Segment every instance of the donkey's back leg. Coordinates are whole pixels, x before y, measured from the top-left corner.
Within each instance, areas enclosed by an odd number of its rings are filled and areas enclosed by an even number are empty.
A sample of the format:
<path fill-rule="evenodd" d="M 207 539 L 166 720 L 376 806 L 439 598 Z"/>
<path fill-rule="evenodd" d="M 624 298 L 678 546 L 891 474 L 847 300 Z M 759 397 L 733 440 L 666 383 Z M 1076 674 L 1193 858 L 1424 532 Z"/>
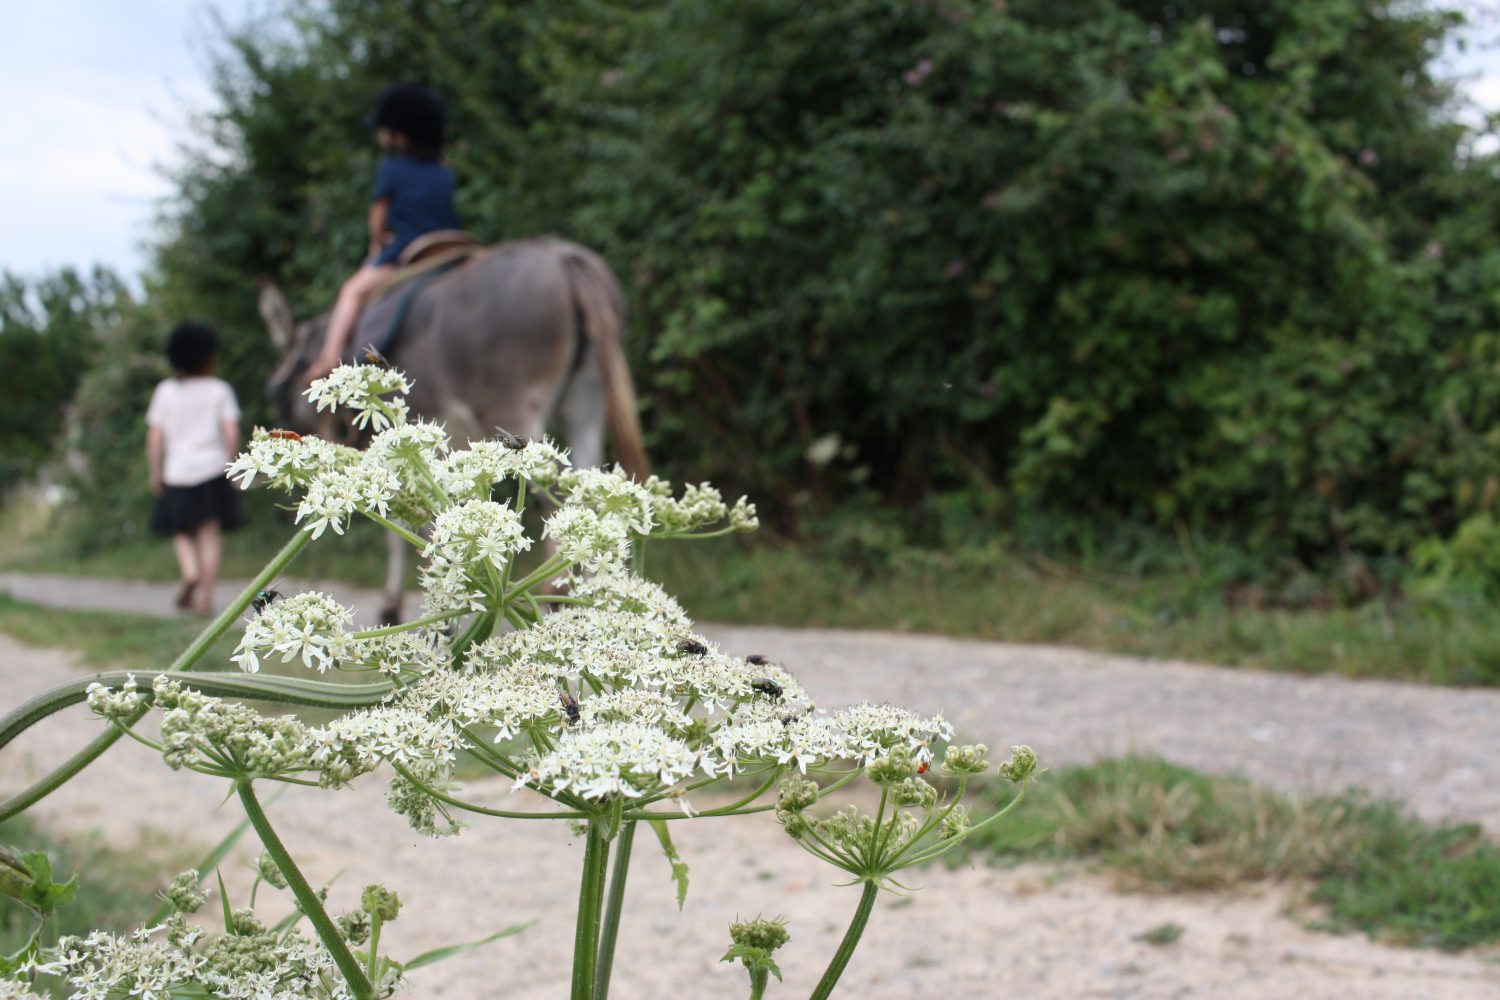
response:
<path fill-rule="evenodd" d="M 409 543 L 394 532 L 386 531 L 388 554 L 387 574 L 383 592 L 383 603 L 380 622 L 383 627 L 401 623 L 406 567 Z"/>
<path fill-rule="evenodd" d="M 579 468 L 597 467 L 605 463 L 606 412 L 603 387 L 597 362 L 592 347 L 585 347 L 585 353 L 558 403 L 557 412 L 573 466 Z"/>

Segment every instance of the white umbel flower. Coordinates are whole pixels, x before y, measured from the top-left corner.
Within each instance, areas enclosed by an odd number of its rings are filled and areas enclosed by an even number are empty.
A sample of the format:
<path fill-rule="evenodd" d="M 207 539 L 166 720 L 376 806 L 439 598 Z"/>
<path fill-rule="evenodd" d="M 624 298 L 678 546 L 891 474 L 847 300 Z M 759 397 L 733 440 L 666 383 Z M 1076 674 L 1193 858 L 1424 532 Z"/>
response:
<path fill-rule="evenodd" d="M 283 663 L 300 657 L 305 666 L 323 672 L 337 665 L 348 640 L 346 629 L 352 618 L 352 613 L 330 597 L 318 592 L 308 592 L 273 602 L 249 621 L 232 659 L 246 672 L 257 673 L 262 655 L 272 659 L 278 655 Z"/>

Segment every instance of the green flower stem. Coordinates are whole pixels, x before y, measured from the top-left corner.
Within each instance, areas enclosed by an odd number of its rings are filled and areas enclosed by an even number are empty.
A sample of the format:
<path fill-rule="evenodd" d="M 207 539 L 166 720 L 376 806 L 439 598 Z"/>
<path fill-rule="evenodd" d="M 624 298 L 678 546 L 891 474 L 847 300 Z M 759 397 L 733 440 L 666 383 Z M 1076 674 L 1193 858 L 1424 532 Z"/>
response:
<path fill-rule="evenodd" d="M 749 975 L 751 986 L 750 1000 L 763 1000 L 769 979 L 769 970 L 762 968 L 749 969 Z"/>
<path fill-rule="evenodd" d="M 1026 788 L 1024 785 L 1013 800 L 997 812 L 953 837 L 941 841 L 900 864 L 900 868 L 910 867 L 942 855 L 958 843 L 982 829 L 998 821 L 1019 805 L 1026 795 Z"/>
<path fill-rule="evenodd" d="M 373 522 L 378 524 L 390 531 L 420 550 L 425 550 L 427 543 L 420 536 L 380 515 L 365 510 L 364 515 Z"/>
<path fill-rule="evenodd" d="M 924 837 L 943 823 L 962 801 L 966 793 L 969 775 L 960 775 L 959 780 L 959 787 L 952 800 L 944 809 L 931 811 L 923 825 L 914 833 L 908 841 L 891 859 L 891 863 L 898 862 L 903 855 L 913 851 L 915 847 Z"/>
<path fill-rule="evenodd" d="M 338 966 L 356 1000 L 375 1000 L 377 993 L 321 903 L 272 827 L 256 796 L 249 780 L 241 779 L 235 784 L 242 806 L 265 848 L 286 880 L 303 913 L 307 916 L 319 938 Z"/>
<path fill-rule="evenodd" d="M 879 888 L 875 881 L 865 881 L 859 903 L 846 933 L 821 979 L 810 996 L 809 1000 L 826 1000 L 831 996 L 838 981 L 848 964 L 868 923 Z"/>
<path fill-rule="evenodd" d="M 552 557 L 531 573 L 521 580 L 511 585 L 505 596 L 506 603 L 509 603 L 522 593 L 534 586 L 551 578 L 571 563 L 566 557 L 558 555 Z"/>
<path fill-rule="evenodd" d="M 358 631 L 351 634 L 350 639 L 366 639 L 377 638 L 415 630 L 425 626 L 462 617 L 467 611 L 450 611 L 435 614 L 411 621 L 386 627 Z"/>
<path fill-rule="evenodd" d="M 170 671 L 190 671 L 249 606 L 258 594 L 273 582 L 311 540 L 309 533 L 298 530 L 267 565 L 223 612 L 212 621 L 169 667 Z M 59 767 L 24 790 L 0 804 L 0 821 L 20 813 L 45 797 L 76 775 L 115 744 L 122 737 L 119 729 L 108 729 Z M 52 697 L 60 688 L 32 699 L 0 721 L 0 748 L 33 724 L 77 701 L 56 702 Z M 147 712 L 145 705 L 128 719 L 127 725 L 134 725 Z"/>
<path fill-rule="evenodd" d="M 610 876 L 609 888 L 600 937 L 594 994 L 594 1000 L 607 1000 L 616 944 L 624 901 L 624 896 L 636 826 L 636 822 L 626 822 L 621 826 L 616 842 L 613 870 Z"/>
<path fill-rule="evenodd" d="M 746 815 L 774 810 L 778 804 L 774 802 L 749 808 L 723 807 L 693 814 L 689 816 L 683 813 L 657 813 L 646 811 L 625 814 L 623 818 L 628 821 L 643 820 L 661 820 L 666 821 L 693 818 L 718 817 L 734 815 Z M 820 799 L 844 787 L 860 775 L 863 771 L 857 768 L 819 791 Z"/>
<path fill-rule="evenodd" d="M 594 817 L 588 825 L 575 935 L 571 1000 L 594 1000 L 601 914 L 608 857 L 603 818 Z"/>
<path fill-rule="evenodd" d="M 7 820 L 23 812 L 70 780 L 101 755 L 120 738 L 119 730 L 111 728 L 104 732 L 43 778 L 0 804 L 0 821 Z M 133 725 L 146 715 L 148 708 L 144 705 L 126 719 L 124 724 Z"/>
<path fill-rule="evenodd" d="M 392 767 L 406 780 L 418 788 L 425 794 L 448 805 L 473 813 L 501 818 L 520 819 L 579 819 L 586 818 L 591 814 L 580 812 L 561 812 L 533 813 L 492 809 L 457 799 L 433 788 L 416 777 L 408 770 L 400 765 L 392 763 Z"/>
<path fill-rule="evenodd" d="M 383 921 L 379 913 L 371 913 L 371 930 L 366 967 L 366 977 L 372 983 L 377 981 L 377 958 L 379 942 Z"/>

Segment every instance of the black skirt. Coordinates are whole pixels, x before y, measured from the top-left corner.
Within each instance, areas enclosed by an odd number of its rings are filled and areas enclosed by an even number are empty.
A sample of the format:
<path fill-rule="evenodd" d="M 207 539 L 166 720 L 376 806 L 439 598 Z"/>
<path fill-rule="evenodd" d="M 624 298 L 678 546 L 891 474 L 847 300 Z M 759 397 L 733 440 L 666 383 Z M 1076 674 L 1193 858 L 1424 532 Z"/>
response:
<path fill-rule="evenodd" d="M 156 501 L 150 518 L 150 530 L 159 537 L 193 532 L 199 526 L 211 521 L 217 521 L 222 530 L 233 530 L 241 524 L 239 491 L 227 478 L 221 475 L 193 486 L 166 486 L 163 493 Z"/>

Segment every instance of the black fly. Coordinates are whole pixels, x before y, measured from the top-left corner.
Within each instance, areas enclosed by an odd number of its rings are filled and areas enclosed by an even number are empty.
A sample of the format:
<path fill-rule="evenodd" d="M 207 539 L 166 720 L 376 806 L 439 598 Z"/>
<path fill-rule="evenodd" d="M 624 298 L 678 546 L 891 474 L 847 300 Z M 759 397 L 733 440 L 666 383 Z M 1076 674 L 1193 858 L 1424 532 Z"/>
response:
<path fill-rule="evenodd" d="M 708 647 L 698 640 L 691 638 L 684 638 L 677 643 L 677 648 L 681 653 L 697 656 L 702 656 L 708 654 Z"/>
<path fill-rule="evenodd" d="M 559 696 L 569 725 L 576 725 L 580 720 L 580 709 L 578 700 L 569 692 L 564 689 Z"/>
<path fill-rule="evenodd" d="M 771 662 L 767 657 L 761 654 L 752 654 L 745 657 L 746 662 L 753 665 L 765 665 Z"/>
<path fill-rule="evenodd" d="M 755 678 L 750 683 L 751 688 L 755 691 L 777 701 L 781 700 L 783 693 L 782 686 L 767 678 Z"/>
<path fill-rule="evenodd" d="M 279 591 L 272 589 L 261 590 L 251 601 L 251 605 L 257 615 L 261 613 L 274 602 L 283 596 Z"/>
<path fill-rule="evenodd" d="M 519 450 L 526 446 L 526 440 L 519 436 L 503 428 L 497 427 L 495 433 L 494 438 L 505 447 L 512 450 Z"/>

